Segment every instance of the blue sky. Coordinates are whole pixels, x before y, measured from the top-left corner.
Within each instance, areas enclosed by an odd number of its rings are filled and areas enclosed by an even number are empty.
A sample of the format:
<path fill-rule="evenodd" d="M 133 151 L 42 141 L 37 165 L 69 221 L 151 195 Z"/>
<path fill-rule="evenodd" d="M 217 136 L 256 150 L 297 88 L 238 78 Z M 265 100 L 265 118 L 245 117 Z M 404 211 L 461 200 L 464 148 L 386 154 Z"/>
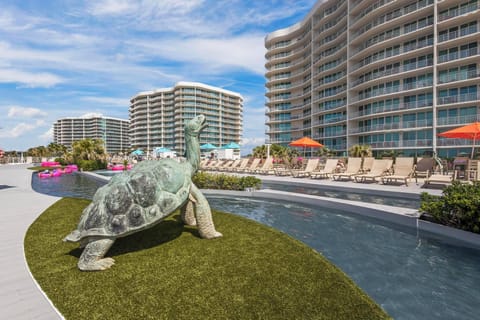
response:
<path fill-rule="evenodd" d="M 243 148 L 247 150 L 264 143 L 265 119 L 264 37 L 270 32 L 287 27 L 301 20 L 315 4 L 315 0 L 263 0 L 259 1 L 221 0 L 103 0 L 81 1 L 69 0 L 55 1 L 10 1 L 0 0 L 0 149 L 22 151 L 35 146 L 46 145 L 52 141 L 52 124 L 61 117 L 76 117 L 91 113 L 112 117 L 128 119 L 129 99 L 140 91 L 171 87 L 178 81 L 200 82 L 238 92 L 244 97 L 244 119 Z"/>

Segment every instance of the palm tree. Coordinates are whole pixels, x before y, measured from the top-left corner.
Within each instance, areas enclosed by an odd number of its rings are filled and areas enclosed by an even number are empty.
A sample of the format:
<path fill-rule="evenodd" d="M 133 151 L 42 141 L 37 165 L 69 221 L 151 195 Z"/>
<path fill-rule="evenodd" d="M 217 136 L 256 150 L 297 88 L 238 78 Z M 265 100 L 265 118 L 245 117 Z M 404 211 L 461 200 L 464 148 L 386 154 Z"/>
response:
<path fill-rule="evenodd" d="M 72 154 L 75 161 L 82 160 L 95 160 L 106 161 L 107 155 L 105 151 L 104 146 L 103 140 L 99 139 L 93 139 L 87 138 L 89 139 L 85 139 L 76 141 L 72 144 Z"/>
<path fill-rule="evenodd" d="M 267 158 L 267 146 L 265 145 L 255 147 L 252 151 L 252 154 L 254 158 Z"/>
<path fill-rule="evenodd" d="M 349 148 L 349 156 L 354 157 L 362 157 L 362 159 L 365 157 L 371 157 L 372 155 L 371 145 L 364 145 L 356 144 Z"/>
<path fill-rule="evenodd" d="M 56 157 L 65 158 L 65 156 L 67 152 L 67 147 L 61 144 L 53 143 L 52 141 L 47 147 L 47 149 L 52 156 Z"/>
<path fill-rule="evenodd" d="M 337 151 L 329 149 L 329 148 L 325 146 L 323 147 L 318 149 L 317 154 L 317 156 L 324 156 L 328 157 L 331 156 L 335 156 Z"/>
<path fill-rule="evenodd" d="M 364 158 L 367 157 L 371 157 L 372 155 L 371 145 L 361 145 L 357 144 L 352 146 L 349 150 L 349 155 L 352 157 L 361 157 L 361 168 L 363 169 L 364 162 Z"/>

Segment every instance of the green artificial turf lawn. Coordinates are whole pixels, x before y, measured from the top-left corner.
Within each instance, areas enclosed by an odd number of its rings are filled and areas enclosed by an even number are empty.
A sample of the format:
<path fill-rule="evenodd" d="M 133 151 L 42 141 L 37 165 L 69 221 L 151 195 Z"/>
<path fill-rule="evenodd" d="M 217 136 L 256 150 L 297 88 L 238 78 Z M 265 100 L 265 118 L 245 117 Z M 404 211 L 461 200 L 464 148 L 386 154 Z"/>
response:
<path fill-rule="evenodd" d="M 115 258 L 116 263 L 111 269 L 100 272 L 82 272 L 77 269 L 78 258 L 81 253 L 77 243 L 64 243 L 61 239 L 75 228 L 83 209 L 90 201 L 80 199 L 64 198 L 50 207 L 30 226 L 25 239 L 25 254 L 32 274 L 54 304 L 66 319 L 370 319 L 389 319 L 388 315 L 362 291 L 341 271 L 316 252 L 302 243 L 280 232 L 250 220 L 234 215 L 214 211 L 214 219 L 217 230 L 223 233 L 224 237 L 211 240 L 201 239 L 195 227 L 182 226 L 178 212 L 152 228 L 118 240 L 106 255 Z"/>

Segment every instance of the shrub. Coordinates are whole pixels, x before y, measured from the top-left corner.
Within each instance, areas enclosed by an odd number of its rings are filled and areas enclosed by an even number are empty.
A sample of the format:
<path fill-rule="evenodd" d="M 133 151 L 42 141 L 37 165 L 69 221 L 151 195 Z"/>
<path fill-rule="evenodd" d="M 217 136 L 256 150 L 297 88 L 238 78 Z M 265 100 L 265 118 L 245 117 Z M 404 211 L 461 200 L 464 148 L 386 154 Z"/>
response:
<path fill-rule="evenodd" d="M 91 171 L 103 169 L 106 169 L 107 165 L 107 163 L 103 161 L 99 160 L 78 160 L 77 166 L 80 168 L 84 171 Z"/>
<path fill-rule="evenodd" d="M 420 212 L 429 214 L 433 217 L 434 221 L 441 224 L 476 233 L 480 233 L 480 182 L 475 182 L 472 184 L 466 184 L 455 181 L 449 186 L 445 188 L 441 196 L 434 196 L 424 192 L 421 196 Z"/>
<path fill-rule="evenodd" d="M 213 189 L 234 190 L 238 190 L 242 191 L 248 188 L 254 188 L 258 189 L 261 185 L 261 180 L 257 178 L 252 176 L 240 177 L 223 174 L 214 174 L 203 172 L 199 172 L 191 179 L 197 187 L 203 189 Z"/>
<path fill-rule="evenodd" d="M 64 166 L 68 164 L 67 160 L 63 158 L 56 158 L 53 160 L 57 162 L 61 165 Z"/>

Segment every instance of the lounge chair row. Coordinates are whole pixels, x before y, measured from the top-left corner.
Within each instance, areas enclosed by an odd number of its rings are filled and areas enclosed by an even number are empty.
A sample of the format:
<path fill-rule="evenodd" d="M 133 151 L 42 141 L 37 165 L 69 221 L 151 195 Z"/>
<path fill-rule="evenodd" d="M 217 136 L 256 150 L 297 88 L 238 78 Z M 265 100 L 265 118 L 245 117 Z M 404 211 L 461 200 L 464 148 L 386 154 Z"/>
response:
<path fill-rule="evenodd" d="M 273 158 L 269 158 L 263 161 L 259 158 L 250 159 L 245 157 L 244 159 L 232 160 L 217 160 L 201 162 L 200 167 L 201 170 L 211 171 L 228 172 L 244 173 L 257 174 L 273 174 Z"/>
<path fill-rule="evenodd" d="M 372 157 L 365 157 L 362 165 L 362 158 L 358 157 L 349 157 L 347 165 L 343 170 L 339 172 L 339 159 L 328 159 L 322 169 L 318 169 L 320 159 L 309 159 L 303 169 L 291 169 L 284 167 L 274 167 L 273 158 L 263 159 L 257 158 L 249 159 L 202 161 L 200 169 L 213 171 L 238 173 L 275 175 L 280 176 L 291 176 L 295 178 L 303 178 L 308 177 L 315 179 L 349 180 L 361 183 L 370 182 L 381 182 L 384 184 L 403 184 L 407 185 L 412 178 L 425 178 L 425 184 L 436 183 L 449 183 L 455 179 L 455 173 L 450 175 L 438 174 L 433 174 L 436 164 L 434 158 L 419 158 L 414 166 L 414 157 L 397 157 L 394 165 L 392 159 L 375 159 Z"/>
<path fill-rule="evenodd" d="M 414 166 L 414 157 L 397 157 L 394 165 L 392 159 L 375 159 L 372 157 L 365 157 L 362 165 L 362 158 L 358 157 L 349 157 L 346 168 L 338 173 L 338 159 L 328 159 L 321 170 L 317 170 L 319 159 L 310 159 L 307 164 L 305 170 L 289 170 L 283 169 L 274 171 L 278 175 L 290 175 L 294 177 L 309 177 L 313 179 L 326 179 L 330 178 L 334 180 L 352 180 L 356 182 L 382 182 L 383 184 L 398 183 L 408 185 L 411 178 L 423 177 L 428 178 L 434 170 L 436 164 L 434 158 L 419 158 Z M 425 182 L 435 181 L 436 176 L 429 180 Z M 449 178 L 442 177 L 445 180 Z M 441 180 L 438 176 L 437 180 Z"/>

